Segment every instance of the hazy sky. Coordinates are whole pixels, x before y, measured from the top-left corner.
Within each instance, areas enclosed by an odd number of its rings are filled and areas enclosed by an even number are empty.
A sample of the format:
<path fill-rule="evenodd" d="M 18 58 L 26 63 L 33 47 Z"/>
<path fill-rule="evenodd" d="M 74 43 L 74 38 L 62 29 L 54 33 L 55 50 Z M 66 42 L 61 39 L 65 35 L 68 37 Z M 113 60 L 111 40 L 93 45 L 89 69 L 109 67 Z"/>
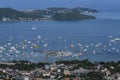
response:
<path fill-rule="evenodd" d="M 84 7 L 97 8 L 101 10 L 102 9 L 107 8 L 105 7 L 110 8 L 108 7 L 113 8 L 113 7 L 117 8 L 120 4 L 120 0 L 0 0 L 0 7 L 11 7 L 19 10 L 30 9 L 39 9 L 49 7 L 73 7 L 80 6 Z"/>

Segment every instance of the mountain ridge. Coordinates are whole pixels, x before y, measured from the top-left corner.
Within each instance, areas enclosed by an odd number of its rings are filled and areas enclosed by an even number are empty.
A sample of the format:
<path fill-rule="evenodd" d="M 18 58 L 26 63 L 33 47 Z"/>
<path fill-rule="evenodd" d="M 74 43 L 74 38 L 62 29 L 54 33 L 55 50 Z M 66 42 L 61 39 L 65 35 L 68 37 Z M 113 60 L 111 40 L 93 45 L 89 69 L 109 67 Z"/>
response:
<path fill-rule="evenodd" d="M 6 8 L 0 8 L 0 21 L 7 21 L 22 20 L 76 20 L 91 19 L 95 19 L 95 17 L 88 14 L 91 13 L 97 13 L 97 10 L 94 9 L 84 8 L 77 7 L 72 9 L 68 8 L 62 8 L 52 7 L 41 10 L 30 10 L 22 11 L 18 11 L 14 9 L 8 7 Z"/>

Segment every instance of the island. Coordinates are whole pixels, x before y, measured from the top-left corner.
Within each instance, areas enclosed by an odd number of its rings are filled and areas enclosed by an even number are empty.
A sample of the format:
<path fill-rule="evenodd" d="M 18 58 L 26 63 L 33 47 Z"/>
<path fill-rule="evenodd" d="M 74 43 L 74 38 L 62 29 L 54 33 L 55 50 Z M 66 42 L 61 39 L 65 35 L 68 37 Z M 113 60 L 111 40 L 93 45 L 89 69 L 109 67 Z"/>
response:
<path fill-rule="evenodd" d="M 9 21 L 22 20 L 20 21 L 29 20 L 55 20 L 62 21 L 60 20 L 64 21 L 77 20 L 85 20 L 92 19 L 96 19 L 95 16 L 91 16 L 90 14 L 97 13 L 98 11 L 94 9 L 93 9 L 78 7 L 72 9 L 68 8 L 59 8 L 49 7 L 51 8 L 47 8 L 42 10 L 32 10 L 18 11 L 14 9 L 10 8 L 0 8 L 0 21 Z"/>

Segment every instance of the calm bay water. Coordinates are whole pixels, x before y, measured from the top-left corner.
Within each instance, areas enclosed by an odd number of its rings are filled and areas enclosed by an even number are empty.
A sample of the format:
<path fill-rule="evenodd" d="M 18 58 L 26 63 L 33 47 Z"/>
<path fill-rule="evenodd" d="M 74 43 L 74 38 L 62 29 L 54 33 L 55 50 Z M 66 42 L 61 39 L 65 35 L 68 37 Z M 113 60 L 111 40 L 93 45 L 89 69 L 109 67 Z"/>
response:
<path fill-rule="evenodd" d="M 119 0 L 114 1 L 114 0 L 108 1 L 110 0 L 92 0 L 94 1 L 86 0 L 79 0 L 75 1 L 71 0 L 59 0 L 61 1 L 54 0 L 48 1 L 50 0 L 41 0 L 41 2 L 29 0 L 24 1 L 12 0 L 10 2 L 7 0 L 2 0 L 0 4 L 0 7 L 10 7 L 14 8 L 18 10 L 33 9 L 43 9 L 49 7 L 69 7 L 73 8 L 74 7 L 79 6 L 97 9 L 100 12 L 96 14 L 92 14 L 98 18 L 96 20 L 92 20 L 74 21 L 51 21 L 53 20 L 45 21 L 30 21 L 22 22 L 18 21 L 14 22 L 0 22 L 0 61 L 12 60 L 17 59 L 15 60 L 24 59 L 36 62 L 43 61 L 44 61 L 44 58 L 45 54 L 41 54 L 40 52 L 33 52 L 34 50 L 33 45 L 35 45 L 39 46 L 38 50 L 46 50 L 59 51 L 59 50 L 75 52 L 73 51 L 81 51 L 85 53 L 85 55 L 74 57 L 68 56 L 70 57 L 62 57 L 65 59 L 85 59 L 87 58 L 92 61 L 118 61 L 120 57 L 120 10 L 119 6 L 120 2 Z M 49 56 L 49 61 L 58 60 L 58 58 L 50 57 Z M 74 49 L 70 47 L 71 44 L 74 45 Z M 19 5 L 24 5 L 22 6 L 17 6 Z"/>
<path fill-rule="evenodd" d="M 110 44 L 110 40 L 115 38 L 120 38 L 120 23 L 120 19 L 95 19 L 97 20 L 93 20 L 75 21 L 62 21 L 64 22 L 58 21 L 51 21 L 53 20 L 47 21 L 39 21 L 17 22 L 0 22 L 0 46 L 4 46 L 8 43 L 10 39 L 12 44 L 11 46 L 15 46 L 15 44 L 19 43 L 23 40 L 30 40 L 30 41 L 34 40 L 33 43 L 34 43 L 40 46 L 39 50 L 48 50 L 57 51 L 61 50 L 66 51 L 66 50 L 71 51 L 79 50 L 82 49 L 77 46 L 79 43 L 83 45 L 83 46 L 88 45 L 90 46 L 92 43 L 95 47 L 98 43 L 101 43 L 101 47 L 100 47 L 99 48 L 101 52 L 101 53 L 92 54 L 95 49 L 97 51 L 98 48 L 96 47 L 87 48 L 86 55 L 81 56 L 76 58 L 77 59 L 85 59 L 87 58 L 91 60 L 92 61 L 112 61 L 110 60 L 118 61 L 120 56 L 120 52 L 118 51 L 119 52 L 115 52 L 120 49 L 120 41 L 118 41 L 114 44 L 111 45 L 113 46 L 107 46 L 109 47 L 108 50 L 111 50 L 111 54 L 103 52 L 101 48 L 105 46 Z M 25 53 L 28 55 L 18 55 L 17 54 L 17 58 L 16 55 L 11 53 L 11 55 L 4 55 L 6 54 L 5 50 L 4 52 L 0 54 L 1 55 L 1 59 L 3 58 L 7 58 L 10 56 L 12 56 L 13 57 L 9 59 L 31 59 L 30 56 L 31 55 L 35 54 L 34 53 L 30 53 L 32 51 L 32 49 L 28 49 L 20 54 Z M 35 57 L 31 60 L 34 61 L 39 61 L 43 60 L 41 55 L 39 56 Z M 42 37 L 40 42 L 36 42 L 38 41 L 33 39 L 38 38 L 36 37 L 40 36 Z M 73 49 L 70 48 L 71 43 L 75 45 L 75 48 Z M 48 44 L 47 48 L 42 46 L 46 43 Z M 112 52 L 112 48 L 115 48 L 115 51 Z M 112 38 L 110 39 L 109 36 L 112 36 Z M 62 36 L 62 39 L 58 39 L 59 37 L 61 38 Z M 36 28 L 35 30 L 31 28 Z M 21 51 L 22 51 L 22 49 L 18 50 Z M 6 49 L 9 47 L 5 47 Z M 30 47 L 30 45 L 27 46 Z M 28 56 L 29 53 L 31 54 L 29 55 Z M 39 55 L 39 53 L 36 54 Z M 52 58 L 49 59 L 52 60 Z M 41 41 L 44 40 L 43 42 Z M 84 49 L 86 49 L 85 47 Z M 8 54 L 10 54 L 9 52 Z M 3 60 L 4 62 L 4 59 Z"/>

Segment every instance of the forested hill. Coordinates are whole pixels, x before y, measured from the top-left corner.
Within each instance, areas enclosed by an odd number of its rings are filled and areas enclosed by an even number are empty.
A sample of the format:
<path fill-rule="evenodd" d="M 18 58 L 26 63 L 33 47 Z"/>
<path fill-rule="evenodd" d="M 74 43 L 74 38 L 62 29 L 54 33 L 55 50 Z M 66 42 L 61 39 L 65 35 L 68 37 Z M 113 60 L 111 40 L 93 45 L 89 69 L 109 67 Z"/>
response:
<path fill-rule="evenodd" d="M 14 9 L 10 8 L 0 8 L 0 21 L 8 21 L 23 20 L 49 20 L 47 19 L 52 20 L 78 20 L 91 19 L 95 19 L 95 16 L 91 16 L 88 14 L 95 13 L 98 11 L 94 9 L 85 8 L 77 7 L 72 9 L 68 8 L 58 8 L 54 7 L 56 8 L 48 8 L 41 10 L 32 10 L 18 11 Z"/>
<path fill-rule="evenodd" d="M 39 15 L 40 16 L 29 14 L 15 10 L 11 8 L 0 8 L 0 20 L 5 21 L 18 20 L 25 20 L 36 19 L 43 18 L 43 17 Z"/>
<path fill-rule="evenodd" d="M 92 19 L 96 19 L 96 17 L 88 15 L 81 14 L 77 13 L 59 13 L 53 16 L 52 17 L 53 20 L 64 21 L 68 21 L 81 20 L 85 20 Z"/>

